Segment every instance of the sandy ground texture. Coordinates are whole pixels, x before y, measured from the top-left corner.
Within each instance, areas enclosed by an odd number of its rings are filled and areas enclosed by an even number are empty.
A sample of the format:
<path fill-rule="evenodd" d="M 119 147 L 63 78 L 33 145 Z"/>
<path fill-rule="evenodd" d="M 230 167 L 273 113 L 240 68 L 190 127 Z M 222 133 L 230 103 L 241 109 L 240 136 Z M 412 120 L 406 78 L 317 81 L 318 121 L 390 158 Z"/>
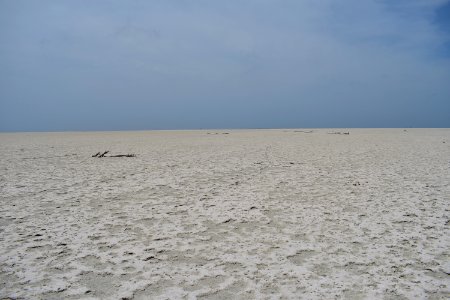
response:
<path fill-rule="evenodd" d="M 371 299 L 450 299 L 450 129 L 362 129 L 336 130 L 319 129 L 311 131 L 291 130 L 203 131 L 0 134 L 0 298 L 27 299 Z M 108 149 L 113 154 L 135 153 L 135 158 L 91 158 L 94 153 Z M 331 131 L 350 131 L 349 135 L 327 133 Z"/>

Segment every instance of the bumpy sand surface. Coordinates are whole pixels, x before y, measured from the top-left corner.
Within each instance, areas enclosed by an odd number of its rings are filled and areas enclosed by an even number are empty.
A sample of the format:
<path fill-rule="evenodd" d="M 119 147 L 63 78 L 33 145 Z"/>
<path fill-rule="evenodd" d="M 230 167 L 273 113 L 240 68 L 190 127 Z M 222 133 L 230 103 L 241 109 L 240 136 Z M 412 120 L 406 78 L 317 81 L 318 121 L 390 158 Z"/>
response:
<path fill-rule="evenodd" d="M 205 131 L 0 134 L 0 298 L 51 299 L 310 299 L 445 299 L 450 297 L 450 129 L 340 130 L 350 131 L 350 135 L 327 134 L 330 130 L 320 129 L 310 133 L 287 130 L 231 131 L 227 134 L 209 134 Z M 136 153 L 136 158 L 91 158 L 92 153 L 110 149 L 112 154 Z"/>

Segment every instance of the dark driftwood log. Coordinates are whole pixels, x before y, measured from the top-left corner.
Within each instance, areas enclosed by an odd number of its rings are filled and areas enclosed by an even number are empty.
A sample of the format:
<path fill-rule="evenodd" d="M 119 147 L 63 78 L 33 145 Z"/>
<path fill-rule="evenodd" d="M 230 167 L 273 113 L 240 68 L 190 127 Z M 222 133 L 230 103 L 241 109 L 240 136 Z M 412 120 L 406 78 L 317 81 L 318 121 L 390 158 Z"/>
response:
<path fill-rule="evenodd" d="M 136 155 L 134 154 L 122 154 L 106 156 L 109 152 L 110 151 L 104 151 L 103 153 L 99 152 L 94 155 L 91 156 L 94 157 L 101 158 L 108 157 L 136 157 Z"/>
<path fill-rule="evenodd" d="M 106 154 L 110 152 L 108 151 L 103 152 L 100 156 L 97 156 L 100 158 L 105 157 Z"/>

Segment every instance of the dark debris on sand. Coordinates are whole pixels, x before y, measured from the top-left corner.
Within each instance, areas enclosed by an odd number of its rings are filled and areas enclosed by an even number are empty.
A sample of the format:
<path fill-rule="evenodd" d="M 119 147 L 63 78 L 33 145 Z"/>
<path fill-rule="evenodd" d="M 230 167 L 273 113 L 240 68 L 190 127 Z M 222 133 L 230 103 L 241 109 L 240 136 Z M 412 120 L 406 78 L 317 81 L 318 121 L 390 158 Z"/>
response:
<path fill-rule="evenodd" d="M 106 151 L 102 152 L 98 152 L 95 154 L 91 156 L 94 157 L 100 158 L 109 157 L 136 157 L 136 155 L 134 154 L 123 154 L 111 155 L 107 156 L 105 155 L 109 153 L 109 151 Z"/>

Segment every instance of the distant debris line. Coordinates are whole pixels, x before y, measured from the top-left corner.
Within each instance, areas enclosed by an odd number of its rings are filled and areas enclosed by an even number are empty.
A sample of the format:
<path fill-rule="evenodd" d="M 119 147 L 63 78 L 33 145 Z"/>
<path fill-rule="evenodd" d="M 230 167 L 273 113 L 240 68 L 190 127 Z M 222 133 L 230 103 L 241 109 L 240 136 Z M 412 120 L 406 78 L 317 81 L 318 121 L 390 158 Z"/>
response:
<path fill-rule="evenodd" d="M 107 156 L 105 155 L 109 153 L 109 151 L 106 151 L 102 152 L 98 152 L 95 154 L 91 156 L 94 157 L 100 158 L 109 157 L 136 157 L 136 155 L 134 154 L 123 154 L 111 155 Z"/>
<path fill-rule="evenodd" d="M 347 132 L 328 132 L 328 134 L 337 134 L 341 135 L 341 134 L 345 135 L 349 135 L 351 133 Z"/>
<path fill-rule="evenodd" d="M 295 130 L 292 132 L 303 133 L 313 133 L 313 130 L 306 131 L 304 130 Z"/>

